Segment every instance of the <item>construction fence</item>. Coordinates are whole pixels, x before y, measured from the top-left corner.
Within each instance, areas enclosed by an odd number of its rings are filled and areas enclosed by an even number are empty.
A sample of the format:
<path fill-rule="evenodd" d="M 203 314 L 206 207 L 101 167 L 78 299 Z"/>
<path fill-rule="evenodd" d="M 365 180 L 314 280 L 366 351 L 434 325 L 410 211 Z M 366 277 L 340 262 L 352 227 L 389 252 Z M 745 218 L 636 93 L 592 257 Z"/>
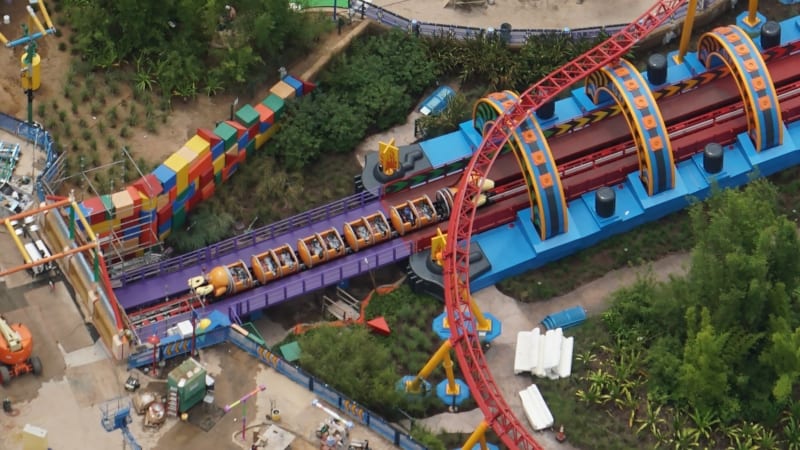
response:
<path fill-rule="evenodd" d="M 58 186 L 52 185 L 61 179 L 60 173 L 63 169 L 63 165 L 64 157 L 58 154 L 56 150 L 54 141 L 51 134 L 36 124 L 32 125 L 4 113 L 0 113 L 0 128 L 7 132 L 18 136 L 33 144 L 33 148 L 43 153 L 45 157 L 43 170 L 38 173 L 34 182 L 34 192 L 40 201 L 44 201 L 47 195 L 51 195 L 58 190 Z"/>
<path fill-rule="evenodd" d="M 628 26 L 628 24 L 616 24 L 572 29 L 568 28 L 556 29 L 514 29 L 503 26 L 509 24 L 499 24 L 493 29 L 424 22 L 406 18 L 367 1 L 358 0 L 350 2 L 350 7 L 348 11 L 351 17 L 368 18 L 387 26 L 401 29 L 424 36 L 449 37 L 457 39 L 464 39 L 496 32 L 511 45 L 523 45 L 530 36 L 554 33 L 562 33 L 569 34 L 575 39 L 592 38 L 605 34 L 612 34 Z M 698 0 L 697 7 L 697 13 L 703 13 L 725 2 L 725 0 Z M 687 7 L 683 5 L 670 19 L 664 27 L 675 27 L 686 15 Z"/>
<path fill-rule="evenodd" d="M 192 351 L 194 345 L 198 349 L 210 347 L 227 341 L 231 343 L 288 378 L 312 392 L 318 397 L 356 421 L 374 431 L 395 445 L 405 450 L 427 450 L 424 446 L 412 438 L 409 434 L 370 411 L 284 359 L 279 355 L 252 339 L 238 332 L 229 326 L 225 326 L 191 337 L 170 336 L 161 341 L 155 351 L 149 345 L 128 357 L 128 368 L 133 369 L 148 366 L 160 361 L 188 354 Z"/>

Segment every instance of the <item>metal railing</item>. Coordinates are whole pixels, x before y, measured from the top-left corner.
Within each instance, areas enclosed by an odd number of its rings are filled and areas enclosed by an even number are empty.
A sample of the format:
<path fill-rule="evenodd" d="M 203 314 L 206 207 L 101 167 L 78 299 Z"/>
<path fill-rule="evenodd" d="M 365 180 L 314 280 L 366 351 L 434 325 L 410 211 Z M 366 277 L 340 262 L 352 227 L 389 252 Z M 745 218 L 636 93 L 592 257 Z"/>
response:
<path fill-rule="evenodd" d="M 197 349 L 207 348 L 226 341 L 231 343 L 306 389 L 312 392 L 319 398 L 366 427 L 380 435 L 394 445 L 406 450 L 426 450 L 425 446 L 413 439 L 409 434 L 326 384 L 283 358 L 268 348 L 229 327 L 224 327 L 196 335 L 194 345 L 191 337 L 183 338 L 173 336 L 159 344 L 155 351 L 151 347 L 147 347 L 131 355 L 128 359 L 128 369 L 148 366 L 161 361 L 188 354 L 195 344 Z"/>
<path fill-rule="evenodd" d="M 261 227 L 247 233 L 218 242 L 207 247 L 153 264 L 127 271 L 120 271 L 117 278 L 124 284 L 137 280 L 158 276 L 178 271 L 184 268 L 194 266 L 257 244 L 269 240 L 279 237 L 300 228 L 307 227 L 317 223 L 325 221 L 349 211 L 363 207 L 369 203 L 378 200 L 375 196 L 367 192 L 361 192 L 283 220 Z"/>
<path fill-rule="evenodd" d="M 405 30 L 411 32 L 417 32 L 421 35 L 444 37 L 448 36 L 458 39 L 464 39 L 494 32 L 502 35 L 504 31 L 499 26 L 493 29 L 416 21 L 409 19 L 379 6 L 373 4 L 361 2 L 350 2 L 359 4 L 351 9 L 353 16 L 372 19 L 384 25 Z M 519 45 L 524 44 L 529 37 L 539 35 L 553 33 L 566 33 L 577 39 L 593 38 L 603 34 L 612 34 L 629 24 L 625 23 L 581 28 L 541 29 L 511 29 L 506 36 L 510 44 Z M 699 12 L 703 12 L 710 8 L 716 3 L 724 0 L 699 0 L 697 10 Z M 683 6 L 675 13 L 666 26 L 673 25 L 686 15 L 687 7 Z M 416 30 L 411 26 L 416 24 Z"/>
<path fill-rule="evenodd" d="M 4 113 L 0 113 L 0 127 L 9 133 L 17 135 L 29 142 L 33 144 L 34 148 L 45 153 L 45 164 L 43 170 L 38 173 L 35 180 L 34 192 L 40 201 L 44 201 L 46 196 L 58 191 L 58 186 L 53 185 L 59 178 L 56 176 L 60 173 L 64 160 L 56 151 L 54 141 L 50 133 L 37 125 L 32 125 Z"/>

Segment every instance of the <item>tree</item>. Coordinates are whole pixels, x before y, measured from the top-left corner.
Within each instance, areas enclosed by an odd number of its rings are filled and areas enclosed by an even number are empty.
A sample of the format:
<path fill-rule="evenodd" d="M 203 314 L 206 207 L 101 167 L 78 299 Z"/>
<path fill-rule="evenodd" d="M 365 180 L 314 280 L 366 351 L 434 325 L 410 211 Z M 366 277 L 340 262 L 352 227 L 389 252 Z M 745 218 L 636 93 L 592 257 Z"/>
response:
<path fill-rule="evenodd" d="M 219 91 L 221 87 L 241 87 L 252 82 L 261 82 L 289 59 L 308 50 L 316 36 L 325 29 L 315 14 L 301 14 L 289 8 L 287 0 L 240 0 L 237 4 L 239 14 L 234 21 L 227 23 L 223 17 L 225 1 L 221 0 L 177 0 L 169 2 L 154 0 L 65 0 L 65 8 L 77 38 L 76 46 L 85 60 L 94 67 L 109 68 L 136 60 L 140 61 L 136 69 L 138 82 L 149 78 L 142 75 L 154 75 L 164 95 L 190 98 L 206 86 L 206 79 L 211 78 L 207 92 Z M 153 86 L 152 82 L 141 86 Z"/>
<path fill-rule="evenodd" d="M 696 410 L 721 412 L 723 417 L 730 419 L 735 418 L 739 411 L 734 399 L 729 396 L 730 386 L 729 377 L 731 373 L 728 363 L 725 358 L 728 335 L 716 333 L 711 323 L 710 314 L 707 308 L 702 308 L 699 320 L 696 316 L 696 309 L 692 307 L 687 310 L 686 318 L 690 334 L 685 344 L 683 361 L 678 373 L 678 390 L 684 401 Z"/>
<path fill-rule="evenodd" d="M 798 319 L 798 281 L 800 277 L 800 245 L 795 224 L 778 213 L 776 189 L 766 181 L 757 181 L 740 191 L 717 191 L 707 202 L 694 205 L 690 212 L 695 243 L 687 276 L 657 284 L 647 277 L 614 294 L 614 304 L 604 317 L 610 331 L 624 342 L 643 342 L 649 348 L 645 357 L 651 394 L 658 398 L 674 402 L 680 407 L 718 417 L 723 425 L 742 418 L 755 422 L 776 423 L 778 411 L 791 397 L 800 379 L 800 323 Z"/>

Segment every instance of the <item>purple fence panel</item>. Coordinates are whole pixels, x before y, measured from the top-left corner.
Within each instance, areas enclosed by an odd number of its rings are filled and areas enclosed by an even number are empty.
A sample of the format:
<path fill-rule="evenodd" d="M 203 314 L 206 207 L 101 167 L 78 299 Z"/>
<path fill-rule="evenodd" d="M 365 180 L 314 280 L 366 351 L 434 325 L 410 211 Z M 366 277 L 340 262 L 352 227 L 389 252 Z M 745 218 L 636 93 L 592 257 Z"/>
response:
<path fill-rule="evenodd" d="M 118 276 L 124 284 L 137 280 L 174 272 L 236 251 L 240 249 L 250 247 L 265 240 L 277 237 L 299 227 L 311 225 L 328 219 L 344 212 L 352 210 L 362 206 L 376 199 L 373 195 L 367 192 L 362 192 L 307 211 L 298 215 L 259 228 L 250 232 L 221 241 L 199 250 L 181 255 L 161 262 L 141 267 L 133 270 L 121 272 Z"/>

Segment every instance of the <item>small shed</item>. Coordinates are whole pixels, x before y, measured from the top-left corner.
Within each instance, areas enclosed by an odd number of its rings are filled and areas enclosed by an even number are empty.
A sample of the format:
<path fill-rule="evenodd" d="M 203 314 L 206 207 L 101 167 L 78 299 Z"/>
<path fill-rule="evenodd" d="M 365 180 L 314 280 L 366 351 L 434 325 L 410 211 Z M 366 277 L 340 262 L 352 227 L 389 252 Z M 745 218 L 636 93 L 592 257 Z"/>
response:
<path fill-rule="evenodd" d="M 189 358 L 168 374 L 168 387 L 177 389 L 179 405 L 179 412 L 183 413 L 202 400 L 206 392 L 206 377 L 207 373 L 205 368 L 193 358 Z"/>

